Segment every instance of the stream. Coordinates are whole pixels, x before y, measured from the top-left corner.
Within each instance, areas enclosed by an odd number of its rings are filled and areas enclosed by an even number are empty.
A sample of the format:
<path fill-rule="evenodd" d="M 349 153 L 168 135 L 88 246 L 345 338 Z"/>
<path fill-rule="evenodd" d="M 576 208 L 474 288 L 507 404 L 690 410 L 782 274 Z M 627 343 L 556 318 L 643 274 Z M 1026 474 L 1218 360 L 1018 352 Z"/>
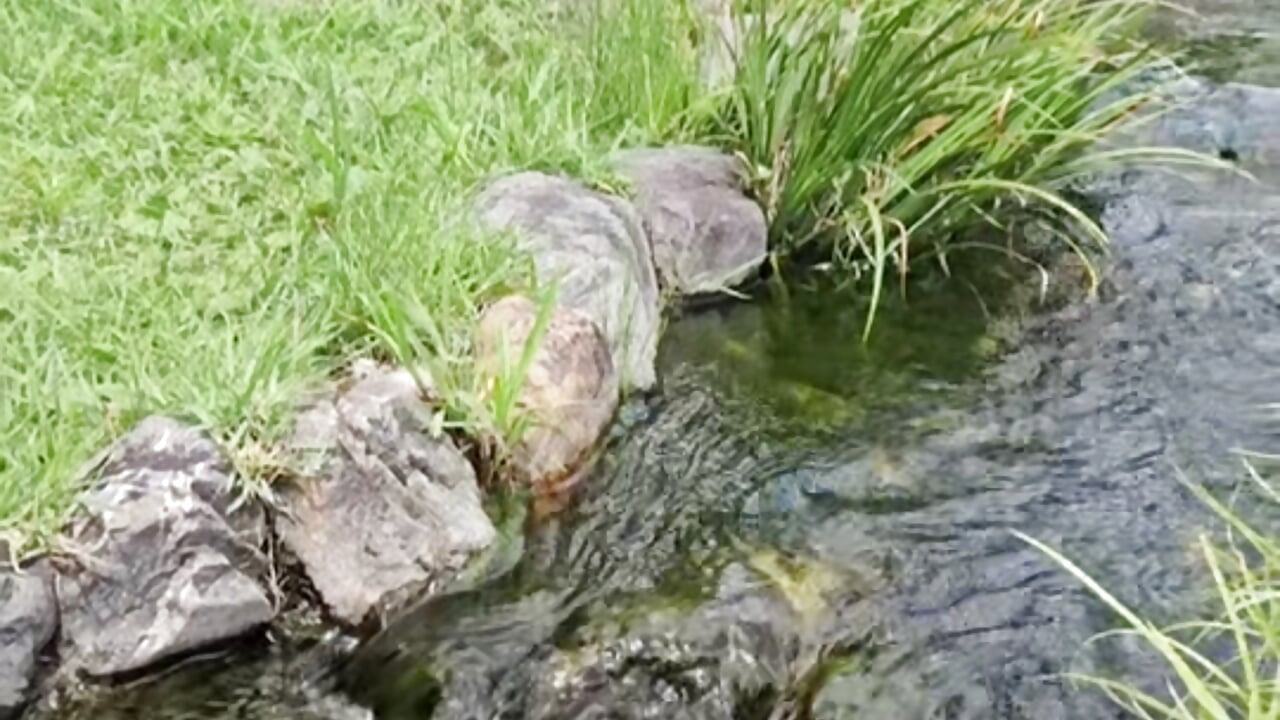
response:
<path fill-rule="evenodd" d="M 752 303 L 721 304 L 686 314 L 667 329 L 660 353 L 661 390 L 629 403 L 583 498 L 560 515 L 531 524 L 512 560 L 475 587 L 432 598 L 351 653 L 267 643 L 185 663 L 162 676 L 39 708 L 30 717 L 55 720 L 278 718 L 704 718 L 782 720 L 787 718 L 1088 720 L 1125 717 L 1105 700 L 1063 678 L 1063 672 L 1115 675 L 1155 684 L 1162 668 L 1141 646 L 1120 640 L 1085 643 L 1118 623 L 1077 581 L 1010 532 L 1019 529 L 1061 550 L 1124 601 L 1158 621 L 1185 617 L 1205 608 L 1205 572 L 1193 543 L 1215 521 L 1178 480 L 1180 475 L 1225 495 L 1244 479 L 1234 449 L 1272 442 L 1254 408 L 1280 395 L 1280 127 L 1280 91 L 1198 88 L 1192 104 L 1154 128 L 1160 140 L 1236 158 L 1259 178 L 1130 170 L 1093 186 L 1114 244 L 1099 297 L 1035 303 L 1039 275 L 1002 266 L 930 280 L 884 310 L 871 345 L 858 342 L 865 307 L 818 275 Z M 1280 84 L 1280 6 L 1258 0 L 1200 0 L 1206 23 L 1167 18 L 1157 31 L 1188 40 L 1222 80 Z"/>

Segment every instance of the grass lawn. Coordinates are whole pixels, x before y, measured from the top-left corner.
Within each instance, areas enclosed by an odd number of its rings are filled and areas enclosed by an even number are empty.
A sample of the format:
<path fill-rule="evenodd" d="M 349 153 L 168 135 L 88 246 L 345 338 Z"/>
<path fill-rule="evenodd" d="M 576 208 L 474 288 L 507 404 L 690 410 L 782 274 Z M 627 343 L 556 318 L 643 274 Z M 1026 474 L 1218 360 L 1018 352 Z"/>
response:
<path fill-rule="evenodd" d="M 13 548 L 31 549 L 49 542 L 76 497 L 75 471 L 88 457 L 149 412 L 167 412 L 202 423 L 219 435 L 247 480 L 262 479 L 273 462 L 269 451 L 299 393 L 357 356 L 378 353 L 398 358 L 429 350 L 461 394 L 469 381 L 467 355 L 477 304 L 488 295 L 528 283 L 528 265 L 498 238 L 478 237 L 466 220 L 466 197 L 486 176 L 516 168 L 564 169 L 590 177 L 610 147 L 657 140 L 677 133 L 696 67 L 670 31 L 667 3 L 640 3 L 602 24 L 552 18 L 547 2 L 452 0 L 0 0 L 0 335 L 0 530 Z"/>

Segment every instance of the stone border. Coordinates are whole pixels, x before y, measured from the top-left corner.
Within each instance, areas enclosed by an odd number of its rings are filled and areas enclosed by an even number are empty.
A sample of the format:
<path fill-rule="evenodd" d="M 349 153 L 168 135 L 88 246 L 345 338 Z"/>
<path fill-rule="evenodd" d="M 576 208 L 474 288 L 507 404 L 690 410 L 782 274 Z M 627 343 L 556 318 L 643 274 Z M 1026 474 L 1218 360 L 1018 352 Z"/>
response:
<path fill-rule="evenodd" d="M 63 552 L 17 569 L 0 564 L 0 720 L 18 715 L 34 693 L 43 658 L 53 651 L 60 665 L 45 684 L 76 677 L 108 679 L 146 672 L 194 651 L 243 636 L 279 620 L 278 604 L 263 585 L 271 566 L 262 549 L 278 545 L 298 560 L 332 620 L 351 629 L 370 630 L 410 601 L 439 590 L 497 536 L 484 508 L 475 470 L 449 436 L 431 431 L 430 379 L 365 362 L 354 367 L 351 378 L 302 406 L 288 447 L 302 479 L 282 489 L 273 524 L 259 502 L 238 497 L 232 468 L 214 440 L 198 428 L 158 415 L 146 419 L 92 461 L 83 474 L 88 490 L 62 535 Z M 539 284 L 555 284 L 559 292 L 549 317 L 528 298 L 504 297 L 486 309 L 477 328 L 477 368 L 492 379 L 505 376 L 529 339 L 540 341 L 525 370 L 519 401 L 534 422 L 512 454 L 507 473 L 542 497 L 563 495 L 582 480 L 625 392 L 653 387 L 663 297 L 701 296 L 740 284 L 759 268 L 768 253 L 765 216 L 747 195 L 746 171 L 734 157 L 711 148 L 688 146 L 620 151 L 612 165 L 634 188 L 633 200 L 610 196 L 563 177 L 527 172 L 496 179 L 475 199 L 475 218 L 486 230 L 511 232 L 535 263 Z"/>

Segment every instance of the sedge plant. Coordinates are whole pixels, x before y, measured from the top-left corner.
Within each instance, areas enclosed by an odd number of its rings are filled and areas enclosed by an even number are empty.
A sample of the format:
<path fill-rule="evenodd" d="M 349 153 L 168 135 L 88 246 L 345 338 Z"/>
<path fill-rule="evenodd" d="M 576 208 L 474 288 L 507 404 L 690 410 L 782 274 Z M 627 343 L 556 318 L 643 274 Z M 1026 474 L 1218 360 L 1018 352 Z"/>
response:
<path fill-rule="evenodd" d="M 1033 222 L 1083 258 L 1091 280 L 1096 283 L 1093 259 L 1106 248 L 1106 234 L 1068 194 L 1072 180 L 1134 157 L 1197 161 L 1187 152 L 1144 149 L 1099 151 L 1098 140 L 1133 118 L 1151 96 L 1125 90 L 1153 58 L 1131 40 L 1154 0 L 745 0 L 735 17 L 736 37 L 725 38 L 735 67 L 714 108 L 714 129 L 749 162 L 769 220 L 775 256 L 819 257 L 870 283 L 870 309 L 864 331 L 871 332 L 880 296 L 895 278 L 904 285 L 911 264 L 930 257 L 946 265 L 947 252 L 962 247 L 994 247 L 1019 254 L 1017 229 Z M 991 241 L 992 236 L 1015 238 L 1013 243 Z"/>

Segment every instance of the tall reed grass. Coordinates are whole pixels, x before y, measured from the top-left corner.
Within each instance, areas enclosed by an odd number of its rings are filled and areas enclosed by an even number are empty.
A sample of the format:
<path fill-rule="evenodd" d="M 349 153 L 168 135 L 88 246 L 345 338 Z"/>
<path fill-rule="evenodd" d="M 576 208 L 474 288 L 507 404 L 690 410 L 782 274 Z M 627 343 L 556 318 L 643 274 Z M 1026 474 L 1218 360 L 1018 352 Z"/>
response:
<path fill-rule="evenodd" d="M 854 279 L 866 281 L 872 302 L 864 331 L 870 333 L 879 297 L 895 279 L 903 285 L 911 267 L 927 259 L 946 265 L 948 253 L 965 247 L 1019 253 L 1024 229 L 1035 224 L 1082 257 L 1095 283 L 1092 259 L 1107 246 L 1106 234 L 1068 193 L 1072 180 L 1131 158 L 1158 155 L 1150 150 L 1097 151 L 1097 140 L 1126 122 L 1152 96 L 1126 89 L 1153 57 L 1134 38 L 1153 0 L 840 0 L 744 0 L 727 41 L 736 61 L 715 116 L 714 129 L 750 161 L 770 220 L 775 254 L 833 260 Z M 1168 150 L 1164 156 L 1186 160 L 1186 154 Z"/>

